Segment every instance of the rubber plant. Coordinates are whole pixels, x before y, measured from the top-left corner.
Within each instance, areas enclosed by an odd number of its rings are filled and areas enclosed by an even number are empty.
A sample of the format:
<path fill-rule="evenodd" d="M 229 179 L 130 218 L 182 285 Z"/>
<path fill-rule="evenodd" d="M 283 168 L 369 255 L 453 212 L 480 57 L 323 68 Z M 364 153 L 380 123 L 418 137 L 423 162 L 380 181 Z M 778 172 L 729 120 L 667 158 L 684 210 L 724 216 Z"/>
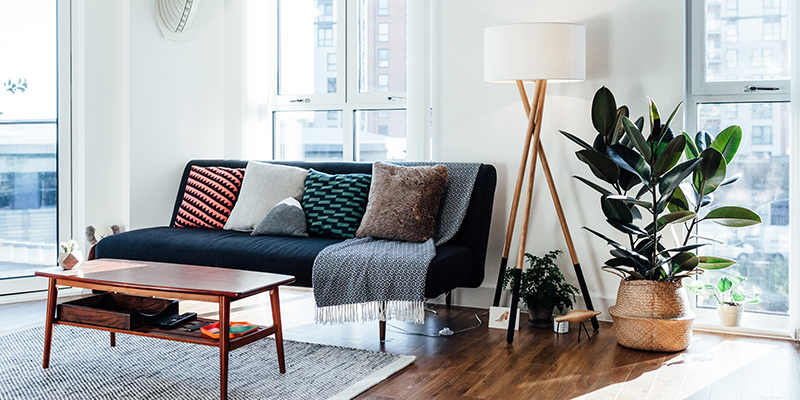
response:
<path fill-rule="evenodd" d="M 578 176 L 574 177 L 600 193 L 601 208 L 610 227 L 627 235 L 627 243 L 621 243 L 594 229 L 583 228 L 607 242 L 612 256 L 602 268 L 628 280 L 675 281 L 708 270 L 722 269 L 736 264 L 735 260 L 714 256 L 698 256 L 697 249 L 708 244 L 709 239 L 695 235 L 697 224 L 714 223 L 733 228 L 749 226 L 762 222 L 760 216 L 748 209 L 736 206 L 714 206 L 714 192 L 723 186 L 733 184 L 740 176 L 726 177 L 728 166 L 733 161 L 742 139 L 742 129 L 735 125 L 727 127 L 715 136 L 702 130 L 692 137 L 684 131 L 676 135 L 670 127 L 682 104 L 678 104 L 667 120 L 663 122 L 655 102 L 649 98 L 649 130 L 645 130 L 643 116 L 634 121 L 629 118 L 629 108 L 624 105 L 618 107 L 610 90 L 602 86 L 595 94 L 592 105 L 592 122 L 598 133 L 591 145 L 578 137 L 565 131 L 560 132 L 583 149 L 576 152 L 578 159 L 588 165 L 597 182 Z M 672 228 L 677 243 L 669 248 L 662 239 L 664 228 L 683 224 L 683 232 Z M 711 208 L 701 218 L 701 208 Z"/>

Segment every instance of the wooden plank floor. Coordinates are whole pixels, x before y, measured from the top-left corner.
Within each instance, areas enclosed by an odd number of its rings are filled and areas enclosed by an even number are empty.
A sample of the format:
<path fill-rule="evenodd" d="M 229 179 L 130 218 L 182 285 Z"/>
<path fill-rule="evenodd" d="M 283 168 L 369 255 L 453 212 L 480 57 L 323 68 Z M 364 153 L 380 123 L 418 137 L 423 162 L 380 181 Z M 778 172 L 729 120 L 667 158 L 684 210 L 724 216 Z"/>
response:
<path fill-rule="evenodd" d="M 607 399 L 715 399 L 738 400 L 765 399 L 800 399 L 800 346 L 797 342 L 695 332 L 689 349 L 680 353 L 655 353 L 630 350 L 616 344 L 611 324 L 602 323 L 599 331 L 590 331 L 593 339 L 577 341 L 577 326 L 571 326 L 569 334 L 558 336 L 549 330 L 532 329 L 526 326 L 518 332 L 513 345 L 506 345 L 504 331 L 486 328 L 485 323 L 479 328 L 447 337 L 425 337 L 400 333 L 397 328 L 433 335 L 445 326 L 457 330 L 478 324 L 475 315 L 486 310 L 456 307 L 452 309 L 436 308 L 437 314 L 427 313 L 425 326 L 390 322 L 385 345 L 379 344 L 377 323 L 321 326 L 313 323 L 313 297 L 310 292 L 291 288 L 280 291 L 285 339 L 412 355 L 418 357 L 414 364 L 364 393 L 358 399 L 579 399 L 584 400 Z M 232 320 L 271 324 L 271 316 L 268 295 L 258 295 L 232 304 Z M 42 301 L 25 304 L 0 306 L 0 320 L 19 326 L 43 322 L 44 310 Z M 203 317 L 216 318 L 217 305 L 187 301 L 181 303 L 181 312 L 196 311 Z"/>

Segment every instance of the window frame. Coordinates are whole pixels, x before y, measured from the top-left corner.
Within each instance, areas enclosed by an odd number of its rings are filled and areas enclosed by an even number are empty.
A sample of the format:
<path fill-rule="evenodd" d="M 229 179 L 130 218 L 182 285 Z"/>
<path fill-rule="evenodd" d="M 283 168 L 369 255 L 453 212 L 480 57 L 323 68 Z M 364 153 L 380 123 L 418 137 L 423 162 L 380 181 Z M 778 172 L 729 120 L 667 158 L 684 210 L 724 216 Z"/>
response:
<path fill-rule="evenodd" d="M 270 7 L 270 21 L 274 21 L 275 31 L 275 55 L 266 73 L 274 77 L 269 83 L 268 102 L 260 117 L 261 121 L 269 121 L 269 126 L 265 130 L 269 135 L 269 155 L 276 160 L 276 137 L 273 123 L 275 113 L 283 111 L 329 111 L 342 110 L 343 161 L 356 161 L 359 153 L 358 134 L 355 128 L 356 111 L 385 110 L 407 110 L 407 91 L 371 92 L 359 92 L 359 69 L 361 62 L 358 51 L 359 31 L 359 9 L 357 0 L 338 0 L 334 9 L 336 24 L 334 31 L 336 45 L 336 76 L 338 88 L 336 93 L 318 94 L 279 94 L 278 87 L 280 79 L 280 40 L 279 13 L 280 1 L 274 0 L 274 5 Z M 408 159 L 412 159 L 411 152 L 408 151 Z M 408 141 L 410 132 L 406 132 Z"/>
<path fill-rule="evenodd" d="M 686 54 L 684 124 L 684 130 L 692 134 L 697 131 L 698 105 L 708 103 L 722 104 L 777 103 L 785 102 L 790 104 L 793 129 L 798 126 L 798 106 L 792 100 L 791 88 L 792 79 L 778 80 L 729 81 L 705 82 L 706 57 L 705 52 L 707 43 L 705 29 L 705 0 L 686 0 Z M 782 316 L 759 313 L 748 313 L 747 319 L 748 327 L 727 328 L 717 324 L 716 310 L 696 307 L 696 296 L 689 296 L 692 309 L 697 313 L 696 328 L 719 331 L 783 336 L 782 329 L 792 321 L 800 321 L 800 311 L 795 307 L 800 301 L 799 285 L 800 269 L 790 263 L 789 316 Z M 791 159 L 790 174 L 794 177 L 798 176 L 800 148 L 800 140 L 791 140 L 790 152 L 794 155 Z M 800 242 L 798 220 L 797 211 L 791 218 L 791 244 Z M 800 211 L 800 199 L 797 195 L 800 185 L 792 184 L 790 188 L 790 207 Z M 797 37 L 798 12 L 797 8 L 790 8 L 789 16 L 793 32 L 789 39 L 796 41 Z M 743 89 L 749 85 L 779 88 L 775 91 L 763 91 L 747 92 Z M 791 75 L 795 77 L 797 56 L 792 52 L 790 56 Z M 794 327 L 788 333 L 795 338 L 800 338 L 800 323 L 793 323 Z M 793 245 L 789 259 L 796 260 L 799 254 Z"/>

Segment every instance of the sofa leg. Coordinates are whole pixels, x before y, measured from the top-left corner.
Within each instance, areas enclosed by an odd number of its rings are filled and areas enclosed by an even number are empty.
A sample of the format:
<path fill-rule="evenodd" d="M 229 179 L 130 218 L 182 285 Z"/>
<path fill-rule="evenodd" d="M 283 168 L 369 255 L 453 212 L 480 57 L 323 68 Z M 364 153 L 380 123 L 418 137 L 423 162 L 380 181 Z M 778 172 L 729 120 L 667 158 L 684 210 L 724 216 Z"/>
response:
<path fill-rule="evenodd" d="M 445 300 L 446 304 L 445 304 L 447 309 L 451 308 L 451 301 L 452 291 L 448 291 L 446 295 Z"/>
<path fill-rule="evenodd" d="M 380 342 L 382 343 L 385 342 L 386 334 L 386 321 L 379 321 L 380 338 Z"/>

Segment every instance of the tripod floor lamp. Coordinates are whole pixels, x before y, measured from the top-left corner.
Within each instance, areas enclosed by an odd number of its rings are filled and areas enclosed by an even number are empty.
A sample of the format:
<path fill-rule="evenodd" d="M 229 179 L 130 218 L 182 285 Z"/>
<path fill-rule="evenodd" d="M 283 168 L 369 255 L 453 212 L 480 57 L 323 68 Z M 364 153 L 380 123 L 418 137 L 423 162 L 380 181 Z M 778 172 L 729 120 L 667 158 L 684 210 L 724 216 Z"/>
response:
<path fill-rule="evenodd" d="M 548 81 L 585 81 L 585 29 L 584 25 L 565 23 L 523 23 L 486 28 L 484 34 L 485 57 L 484 62 L 485 82 L 490 83 L 516 83 L 528 121 L 521 161 L 518 172 L 493 305 L 498 307 L 502 290 L 502 278 L 507 265 L 523 184 L 528 166 L 525 201 L 516 266 L 507 341 L 513 343 L 521 276 L 530 217 L 531 203 L 537 158 L 541 160 L 543 170 L 575 270 L 586 307 L 593 311 L 592 304 L 546 156 L 540 140 L 541 124 Z M 535 82 L 533 99 L 530 105 L 524 82 Z M 592 319 L 593 329 L 599 329 L 596 317 Z"/>

